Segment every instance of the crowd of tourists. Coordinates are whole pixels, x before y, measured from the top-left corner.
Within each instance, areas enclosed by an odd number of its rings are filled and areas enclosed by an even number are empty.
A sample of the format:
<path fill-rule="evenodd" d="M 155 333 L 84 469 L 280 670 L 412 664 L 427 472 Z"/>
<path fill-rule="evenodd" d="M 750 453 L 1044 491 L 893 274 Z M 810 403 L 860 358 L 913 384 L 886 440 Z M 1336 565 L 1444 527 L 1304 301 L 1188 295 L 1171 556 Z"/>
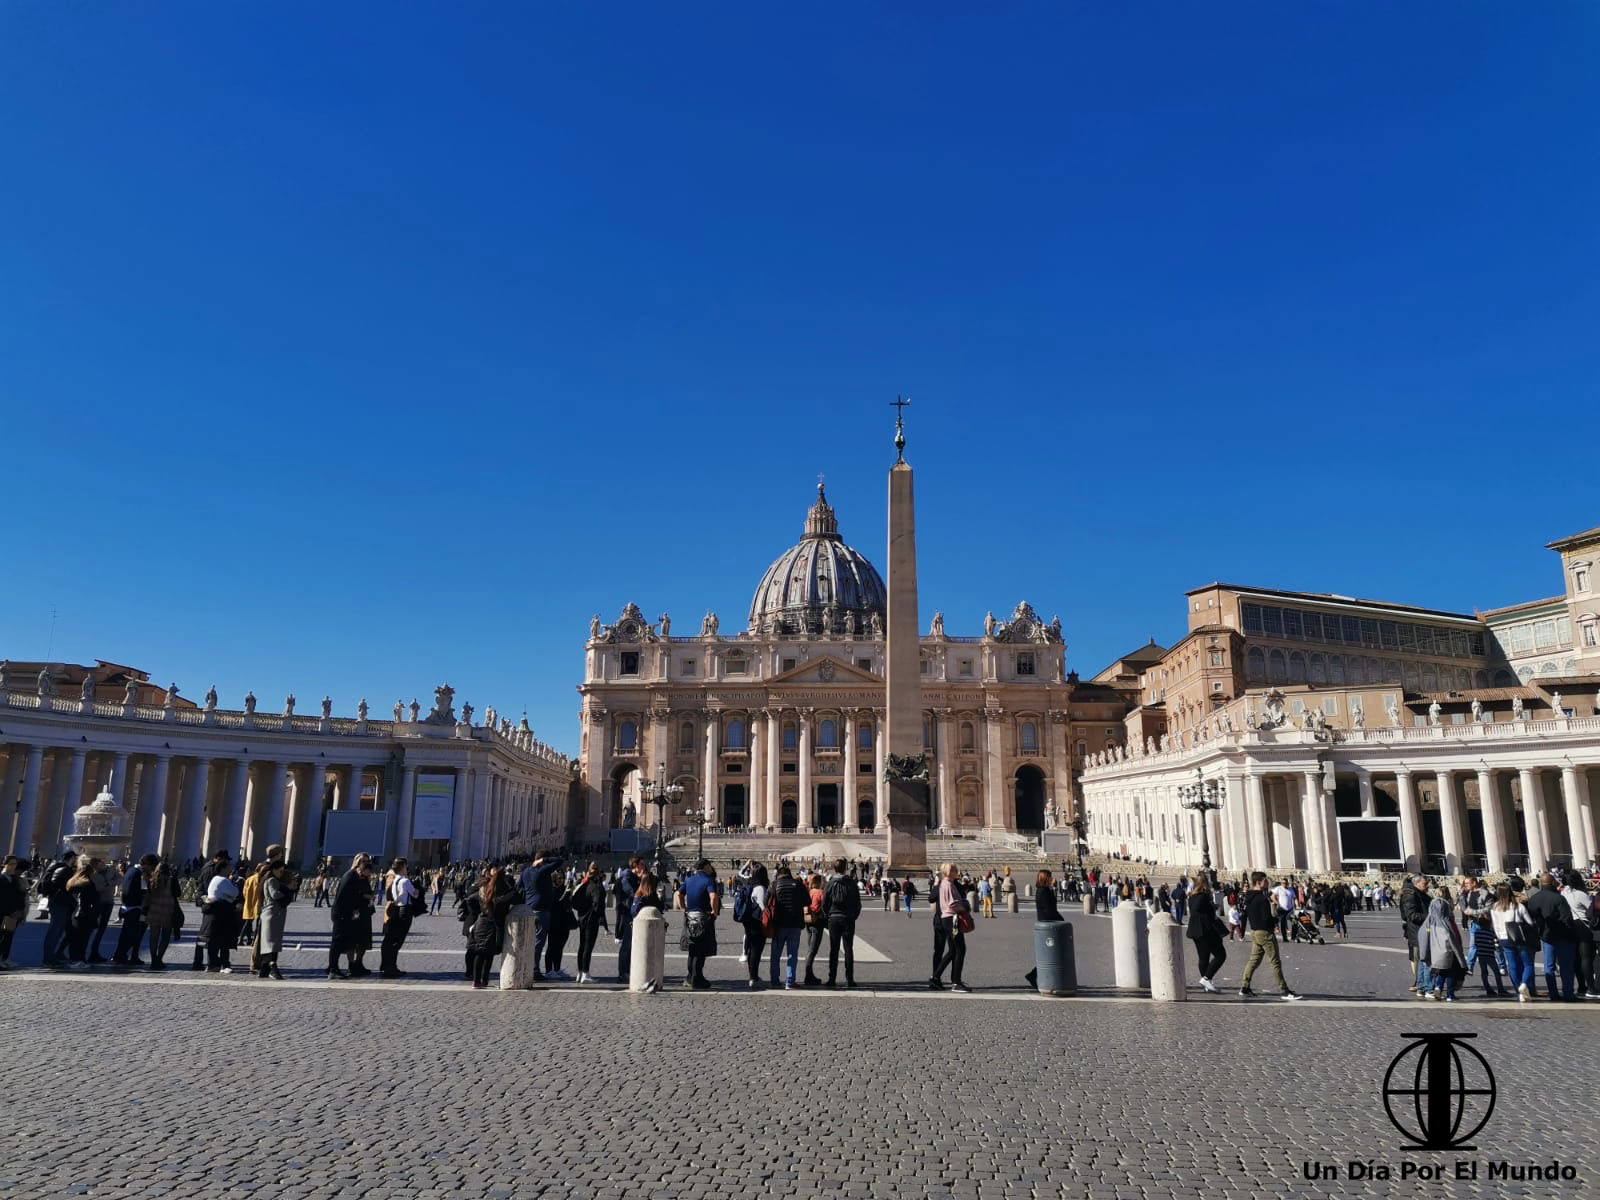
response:
<path fill-rule="evenodd" d="M 14 938 L 33 901 L 46 921 L 41 965 L 58 970 L 172 968 L 167 956 L 193 920 L 191 970 L 283 980 L 280 958 L 290 905 L 307 897 L 330 915 L 326 978 L 403 978 L 400 957 L 415 919 L 449 909 L 463 938 L 463 976 L 476 988 L 488 987 L 513 908 L 526 904 L 534 920 L 533 981 L 591 983 L 614 974 L 595 961 L 602 930 L 615 946 L 615 979 L 629 980 L 633 922 L 645 907 L 676 914 L 678 946 L 687 956 L 686 988 L 708 988 L 705 965 L 731 931 L 749 988 L 856 987 L 854 935 L 866 899 L 913 919 L 920 908 L 932 922 L 930 989 L 970 990 L 964 979 L 968 935 L 976 923 L 1031 897 L 1036 921 L 1061 921 L 1060 905 L 1089 899 L 1100 910 L 1132 904 L 1174 916 L 1194 946 L 1200 987 L 1211 993 L 1234 940 L 1250 947 L 1238 994 L 1247 997 L 1263 963 L 1285 999 L 1299 1000 L 1282 973 L 1281 943 L 1348 936 L 1347 915 L 1397 908 L 1413 968 L 1411 992 L 1419 998 L 1453 1001 L 1477 971 L 1484 994 L 1527 1002 L 1541 995 L 1534 969 L 1541 961 L 1549 1000 L 1600 998 L 1595 966 L 1600 906 L 1591 902 L 1595 882 L 1576 872 L 1489 884 L 1474 876 L 1439 882 L 1418 874 L 1400 881 L 1272 878 L 1261 872 L 1218 881 L 1201 874 L 1171 882 L 1098 868 L 1040 872 L 1021 890 L 1009 866 L 970 873 L 949 862 L 922 878 L 890 877 L 878 859 L 732 861 L 722 876 L 709 859 L 658 880 L 639 856 L 614 870 L 545 850 L 530 861 L 470 862 L 414 871 L 404 857 L 382 864 L 364 853 L 342 868 L 325 861 L 306 880 L 286 861 L 284 846 L 270 846 L 260 862 L 235 862 L 226 851 L 176 866 L 152 854 L 122 865 L 66 851 L 55 861 L 25 862 L 9 856 L 0 867 L 0 969 L 11 969 Z M 562 965 L 576 933 L 574 974 Z M 376 969 L 365 961 L 377 945 Z"/>

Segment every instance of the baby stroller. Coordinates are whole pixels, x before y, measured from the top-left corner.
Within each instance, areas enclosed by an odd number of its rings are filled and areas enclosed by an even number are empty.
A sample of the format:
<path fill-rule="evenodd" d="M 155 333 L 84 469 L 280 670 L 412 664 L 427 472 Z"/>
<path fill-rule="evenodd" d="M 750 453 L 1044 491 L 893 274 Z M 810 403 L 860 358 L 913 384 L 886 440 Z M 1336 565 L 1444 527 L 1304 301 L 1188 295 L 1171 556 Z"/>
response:
<path fill-rule="evenodd" d="M 1302 907 L 1295 911 L 1290 927 L 1290 942 L 1301 942 L 1309 944 L 1322 945 L 1326 943 L 1317 925 L 1315 915 L 1310 909 Z"/>

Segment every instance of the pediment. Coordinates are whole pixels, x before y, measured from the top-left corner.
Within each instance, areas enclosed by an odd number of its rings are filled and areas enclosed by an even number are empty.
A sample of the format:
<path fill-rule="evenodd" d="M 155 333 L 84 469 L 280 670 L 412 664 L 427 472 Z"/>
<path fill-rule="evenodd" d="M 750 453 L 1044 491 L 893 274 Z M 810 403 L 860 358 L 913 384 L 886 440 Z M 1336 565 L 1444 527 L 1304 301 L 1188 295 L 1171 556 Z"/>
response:
<path fill-rule="evenodd" d="M 829 655 L 823 656 L 798 663 L 794 668 L 776 675 L 767 681 L 768 685 L 797 684 L 820 686 L 855 685 L 868 684 L 882 687 L 885 681 L 871 672 L 863 670 L 853 664 Z"/>

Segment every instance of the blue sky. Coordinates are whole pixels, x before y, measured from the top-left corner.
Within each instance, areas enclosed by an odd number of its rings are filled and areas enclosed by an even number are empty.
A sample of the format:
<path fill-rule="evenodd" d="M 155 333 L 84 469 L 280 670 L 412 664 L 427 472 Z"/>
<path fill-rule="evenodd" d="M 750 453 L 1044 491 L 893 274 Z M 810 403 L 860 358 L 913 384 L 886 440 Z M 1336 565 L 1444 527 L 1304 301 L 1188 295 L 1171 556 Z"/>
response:
<path fill-rule="evenodd" d="M 16 0 L 0 9 L 0 420 L 7 468 L 0 657 L 43 657 L 55 608 L 54 658 L 131 662 L 196 696 L 214 681 L 225 703 L 369 699 L 379 713 L 448 679 L 465 700 L 528 716 L 543 738 L 572 752 L 586 621 L 632 600 L 689 628 L 710 607 L 736 629 L 765 565 L 795 540 L 820 471 L 848 539 L 881 564 L 894 394 L 910 393 L 924 607 L 964 634 L 1023 598 L 1064 622 L 1071 666 L 1088 674 L 1127 648 L 1183 629 L 1182 590 L 1217 578 L 1470 610 L 1557 592 L 1549 539 L 1600 523 L 1592 434 L 1600 316 L 1599 19 L 1593 5 L 1021 5 L 998 15 L 948 6 L 596 6 L 327 4 L 98 6 Z"/>

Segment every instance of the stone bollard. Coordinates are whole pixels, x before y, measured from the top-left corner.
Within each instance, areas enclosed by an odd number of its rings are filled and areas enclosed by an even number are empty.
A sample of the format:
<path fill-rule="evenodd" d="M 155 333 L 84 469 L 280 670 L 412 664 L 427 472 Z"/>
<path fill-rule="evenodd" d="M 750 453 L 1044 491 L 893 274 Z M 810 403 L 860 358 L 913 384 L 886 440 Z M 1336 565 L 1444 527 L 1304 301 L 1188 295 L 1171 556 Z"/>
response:
<path fill-rule="evenodd" d="M 1009 913 L 1015 914 L 1019 912 L 1019 902 L 1017 894 L 1014 891 L 1007 894 L 1007 905 Z"/>
<path fill-rule="evenodd" d="M 1075 969 L 1074 934 L 1072 925 L 1067 921 L 1035 922 L 1035 965 L 1037 990 L 1042 994 L 1057 996 L 1074 995 L 1077 989 Z"/>
<path fill-rule="evenodd" d="M 970 913 L 975 916 L 981 915 L 981 910 L 978 890 L 974 889 L 966 892 L 966 897 L 969 907 Z"/>
<path fill-rule="evenodd" d="M 1033 898 L 1033 885 L 1029 884 L 1024 884 L 1024 896 L 1027 898 Z"/>
<path fill-rule="evenodd" d="M 1186 980 L 1182 945 L 1184 940 L 1183 929 L 1169 913 L 1161 912 L 1148 920 L 1148 960 L 1152 998 L 1157 1001 L 1177 1002 L 1186 1000 Z"/>
<path fill-rule="evenodd" d="M 1085 915 L 1094 915 L 1096 908 L 1095 896 L 1094 891 L 1090 890 L 1084 892 L 1082 896 L 1082 908 Z"/>
<path fill-rule="evenodd" d="M 901 911 L 901 906 L 902 896 L 898 891 L 892 894 L 891 899 L 891 911 L 896 912 Z"/>
<path fill-rule="evenodd" d="M 1115 986 L 1122 990 L 1148 990 L 1150 983 L 1148 940 L 1146 934 L 1147 914 L 1142 905 L 1130 901 L 1119 905 L 1112 910 L 1115 975 Z"/>
<path fill-rule="evenodd" d="M 635 992 L 657 991 L 664 986 L 666 930 L 667 923 L 663 915 L 653 907 L 644 907 L 632 922 L 629 990 Z"/>
<path fill-rule="evenodd" d="M 534 955 L 536 919 L 534 910 L 524 905 L 513 907 L 507 918 L 499 983 L 500 990 L 520 990 L 532 987 L 534 974 L 539 969 Z"/>

